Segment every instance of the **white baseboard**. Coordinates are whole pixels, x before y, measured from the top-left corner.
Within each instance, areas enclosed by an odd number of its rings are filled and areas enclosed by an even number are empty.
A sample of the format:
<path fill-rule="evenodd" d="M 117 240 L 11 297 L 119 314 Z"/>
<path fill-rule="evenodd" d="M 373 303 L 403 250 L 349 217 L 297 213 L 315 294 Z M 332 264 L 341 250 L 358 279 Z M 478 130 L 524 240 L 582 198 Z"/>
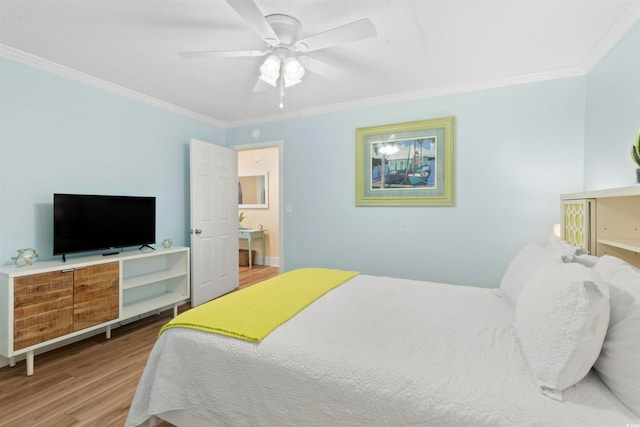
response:
<path fill-rule="evenodd" d="M 265 256 L 266 260 L 262 257 L 260 256 L 256 256 L 256 265 L 265 265 L 273 267 L 279 267 L 279 257 L 266 257 Z"/>

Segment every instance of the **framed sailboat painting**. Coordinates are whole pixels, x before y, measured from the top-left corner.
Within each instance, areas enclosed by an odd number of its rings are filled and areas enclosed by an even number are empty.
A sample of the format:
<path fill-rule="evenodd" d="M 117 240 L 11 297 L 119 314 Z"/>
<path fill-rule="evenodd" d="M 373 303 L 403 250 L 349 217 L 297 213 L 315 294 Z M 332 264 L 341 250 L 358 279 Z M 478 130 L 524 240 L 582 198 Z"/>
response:
<path fill-rule="evenodd" d="M 454 192 L 454 117 L 440 118 L 356 129 L 356 206 L 451 206 L 455 205 Z"/>

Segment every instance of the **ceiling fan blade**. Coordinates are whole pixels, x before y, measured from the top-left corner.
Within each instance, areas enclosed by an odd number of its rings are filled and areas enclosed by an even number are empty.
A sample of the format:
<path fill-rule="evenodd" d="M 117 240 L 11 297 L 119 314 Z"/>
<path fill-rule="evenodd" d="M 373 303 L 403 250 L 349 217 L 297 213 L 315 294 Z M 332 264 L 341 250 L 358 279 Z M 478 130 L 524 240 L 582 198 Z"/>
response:
<path fill-rule="evenodd" d="M 348 43 L 377 36 L 377 31 L 375 26 L 370 20 L 366 18 L 310 36 L 301 40 L 296 43 L 296 48 L 304 52 L 308 52 L 326 48 L 340 44 Z"/>
<path fill-rule="evenodd" d="M 181 57 L 189 59 L 200 58 L 213 58 L 236 57 L 258 57 L 266 55 L 270 50 L 264 51 L 194 51 L 178 52 Z"/>
<path fill-rule="evenodd" d="M 275 44 L 279 43 L 279 38 L 266 20 L 264 15 L 256 5 L 253 0 L 226 0 L 227 3 L 240 15 L 263 40 L 269 44 Z"/>
<path fill-rule="evenodd" d="M 272 86 L 260 79 L 258 79 L 253 89 L 253 92 L 262 92 L 273 88 Z"/>
<path fill-rule="evenodd" d="M 322 61 L 306 56 L 299 56 L 298 59 L 305 69 L 311 72 L 319 75 L 333 81 L 342 81 L 346 80 L 349 75 L 344 71 L 334 66 Z"/>

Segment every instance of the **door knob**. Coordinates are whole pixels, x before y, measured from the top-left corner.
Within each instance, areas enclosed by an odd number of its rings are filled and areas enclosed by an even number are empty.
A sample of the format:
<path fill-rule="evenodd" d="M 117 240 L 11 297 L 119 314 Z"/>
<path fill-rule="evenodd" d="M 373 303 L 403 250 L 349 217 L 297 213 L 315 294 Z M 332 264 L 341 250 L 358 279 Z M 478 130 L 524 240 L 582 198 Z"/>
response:
<path fill-rule="evenodd" d="M 195 228 L 197 229 L 194 230 L 195 234 L 201 234 L 202 232 L 202 230 L 200 229 Z"/>

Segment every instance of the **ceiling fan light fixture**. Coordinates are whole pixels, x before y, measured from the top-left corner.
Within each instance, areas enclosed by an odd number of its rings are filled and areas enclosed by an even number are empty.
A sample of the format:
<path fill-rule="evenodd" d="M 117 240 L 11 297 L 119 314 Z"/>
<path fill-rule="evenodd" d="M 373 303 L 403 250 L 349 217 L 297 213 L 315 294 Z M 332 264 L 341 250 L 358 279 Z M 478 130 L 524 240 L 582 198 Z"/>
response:
<path fill-rule="evenodd" d="M 300 83 L 302 78 L 305 73 L 305 69 L 295 57 L 288 57 L 284 60 L 283 67 L 283 75 L 286 88 Z"/>
<path fill-rule="evenodd" d="M 260 68 L 261 75 L 260 75 L 259 79 L 275 87 L 278 79 L 280 75 L 280 70 L 281 62 L 279 58 L 275 55 L 270 55 L 263 63 Z"/>

